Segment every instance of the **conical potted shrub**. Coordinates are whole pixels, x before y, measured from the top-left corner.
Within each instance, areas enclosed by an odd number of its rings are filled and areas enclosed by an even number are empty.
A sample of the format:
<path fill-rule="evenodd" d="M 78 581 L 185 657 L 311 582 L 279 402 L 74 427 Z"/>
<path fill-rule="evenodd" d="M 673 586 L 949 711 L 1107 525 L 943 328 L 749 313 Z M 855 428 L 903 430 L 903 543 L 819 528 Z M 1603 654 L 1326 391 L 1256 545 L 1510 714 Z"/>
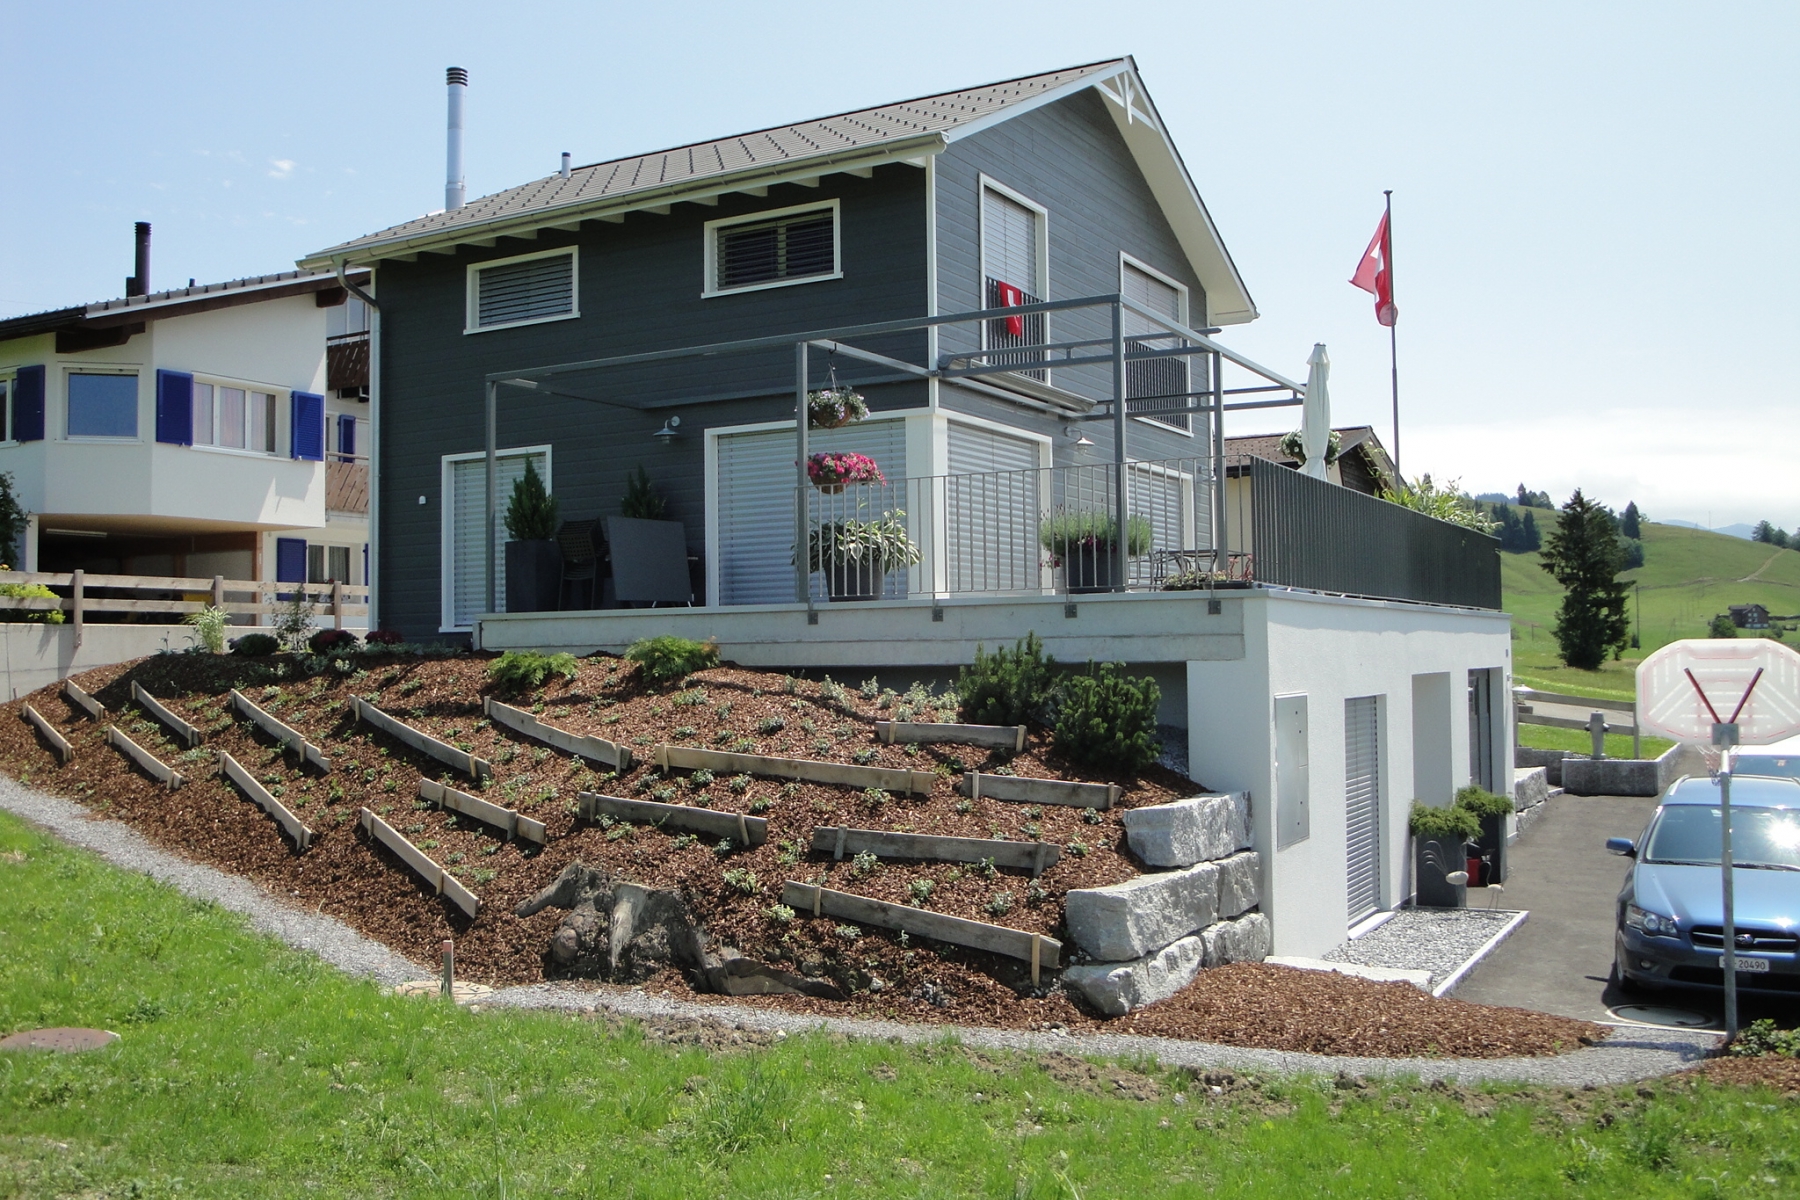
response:
<path fill-rule="evenodd" d="M 515 482 L 504 519 L 509 538 L 505 547 L 505 607 L 508 612 L 550 611 L 557 607 L 561 576 L 561 556 L 555 537 L 558 526 L 558 503 L 547 491 L 531 460 L 527 459 L 525 475 Z"/>
<path fill-rule="evenodd" d="M 826 573 L 828 596 L 833 602 L 874 600 L 880 598 L 887 573 L 919 563 L 923 553 L 907 534 L 904 509 L 885 510 L 878 519 L 869 521 L 850 519 L 820 524 L 809 535 L 809 571 Z"/>
<path fill-rule="evenodd" d="M 1112 591 L 1118 582 L 1115 546 L 1118 541 L 1118 523 L 1109 512 L 1090 510 L 1070 510 L 1056 513 L 1040 525 L 1040 542 L 1051 555 L 1050 564 L 1064 570 L 1067 590 L 1071 595 Z M 1149 552 L 1153 541 L 1153 529 L 1147 518 L 1132 514 L 1126 521 L 1128 557 L 1139 557 Z"/>
<path fill-rule="evenodd" d="M 1505 882 L 1507 867 L 1506 821 L 1515 808 L 1512 800 L 1506 796 L 1490 792 L 1474 784 L 1458 790 L 1454 805 L 1473 814 L 1479 823 L 1480 831 L 1471 855 L 1486 864 L 1485 874 L 1481 879 L 1471 878 L 1470 883 L 1479 886 Z"/>
<path fill-rule="evenodd" d="M 1461 807 L 1430 807 L 1414 801 L 1409 817 L 1409 827 L 1414 839 L 1414 857 L 1415 903 L 1421 907 L 1459 908 L 1466 906 L 1467 868 L 1466 846 L 1480 834 L 1479 824 L 1474 814 Z"/>

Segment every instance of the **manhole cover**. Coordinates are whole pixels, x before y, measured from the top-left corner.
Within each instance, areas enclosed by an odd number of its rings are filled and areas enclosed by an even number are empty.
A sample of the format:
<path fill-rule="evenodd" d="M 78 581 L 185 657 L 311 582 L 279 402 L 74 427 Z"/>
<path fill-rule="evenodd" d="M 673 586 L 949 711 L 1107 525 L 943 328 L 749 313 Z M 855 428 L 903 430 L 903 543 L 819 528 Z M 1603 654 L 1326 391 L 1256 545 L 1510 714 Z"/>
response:
<path fill-rule="evenodd" d="M 453 985 L 453 998 L 457 1004 L 467 1004 L 482 1000 L 493 993 L 494 989 L 490 986 L 471 982 L 456 981 Z M 393 988 L 396 994 L 410 996 L 441 997 L 442 986 L 440 980 L 421 980 L 402 983 Z"/>
<path fill-rule="evenodd" d="M 1713 1024 L 1712 1018 L 1694 1011 L 1658 1005 L 1624 1005 L 1609 1010 L 1614 1017 L 1622 1021 L 1651 1025 L 1680 1028 L 1703 1028 Z"/>
<path fill-rule="evenodd" d="M 59 1027 L 18 1032 L 0 1039 L 0 1050 L 36 1050 L 74 1052 L 96 1049 L 120 1040 L 120 1035 L 109 1031 L 87 1028 Z"/>

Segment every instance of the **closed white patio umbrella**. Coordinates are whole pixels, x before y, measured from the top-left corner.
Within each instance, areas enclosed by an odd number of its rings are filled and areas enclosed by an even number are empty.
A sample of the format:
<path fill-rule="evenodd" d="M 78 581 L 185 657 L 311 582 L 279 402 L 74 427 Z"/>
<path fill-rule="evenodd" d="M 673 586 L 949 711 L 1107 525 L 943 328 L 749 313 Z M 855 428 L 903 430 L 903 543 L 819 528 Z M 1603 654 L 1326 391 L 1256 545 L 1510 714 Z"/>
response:
<path fill-rule="evenodd" d="M 1302 441 L 1306 458 L 1301 470 L 1304 474 L 1320 479 L 1327 479 L 1326 458 L 1330 433 L 1330 408 L 1327 387 L 1327 379 L 1330 366 L 1325 344 L 1315 344 L 1309 359 L 1309 374 L 1303 410 Z"/>

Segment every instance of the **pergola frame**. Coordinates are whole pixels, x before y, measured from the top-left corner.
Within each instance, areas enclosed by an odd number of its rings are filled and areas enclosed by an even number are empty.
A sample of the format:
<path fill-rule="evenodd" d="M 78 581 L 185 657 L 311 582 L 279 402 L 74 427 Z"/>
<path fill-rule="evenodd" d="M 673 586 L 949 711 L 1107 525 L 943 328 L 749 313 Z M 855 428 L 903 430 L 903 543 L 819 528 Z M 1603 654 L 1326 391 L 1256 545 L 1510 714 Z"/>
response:
<path fill-rule="evenodd" d="M 1113 427 L 1115 509 L 1123 532 L 1127 505 L 1128 401 L 1183 399 L 1188 405 L 1141 415 L 1220 414 L 1212 423 L 1212 457 L 1216 464 L 1224 458 L 1222 412 L 1304 404 L 1305 387 L 1212 340 L 1211 334 L 1183 326 L 1118 293 L 729 341 L 490 373 L 485 376 L 485 611 L 496 612 L 498 575 L 494 549 L 498 508 L 496 463 L 500 387 L 508 387 L 534 394 L 640 411 L 667 406 L 661 403 L 631 404 L 547 386 L 560 377 L 612 368 L 793 347 L 795 358 L 794 408 L 797 458 L 795 517 L 796 547 L 805 545 L 804 488 L 808 485 L 810 352 L 816 349 L 882 366 L 905 377 L 951 381 L 1026 370 L 1111 365 L 1112 397 L 1094 402 L 1106 412 L 1056 414 L 1071 422 L 1111 420 Z M 1049 312 L 1100 307 L 1110 308 L 1110 337 L 976 350 L 941 356 L 935 367 L 922 366 L 853 345 L 854 340 Z M 1127 397 L 1126 363 L 1172 357 L 1207 359 L 1210 369 L 1210 389 L 1150 397 Z M 1225 473 L 1214 469 L 1215 549 L 1224 551 Z M 1263 385 L 1227 390 L 1222 387 L 1221 368 L 1228 361 L 1268 382 Z M 812 607 L 806 554 L 796 552 L 796 601 Z M 1126 350 L 1126 337 L 1135 339 L 1173 337 L 1186 343 L 1172 348 Z M 1115 537 L 1116 579 L 1127 578 L 1128 537 Z M 1225 396 L 1286 391 L 1287 398 L 1226 404 Z M 1126 335 L 1125 314 L 1130 313 L 1163 331 Z M 1026 366 L 985 361 L 995 355 L 1044 357 Z"/>

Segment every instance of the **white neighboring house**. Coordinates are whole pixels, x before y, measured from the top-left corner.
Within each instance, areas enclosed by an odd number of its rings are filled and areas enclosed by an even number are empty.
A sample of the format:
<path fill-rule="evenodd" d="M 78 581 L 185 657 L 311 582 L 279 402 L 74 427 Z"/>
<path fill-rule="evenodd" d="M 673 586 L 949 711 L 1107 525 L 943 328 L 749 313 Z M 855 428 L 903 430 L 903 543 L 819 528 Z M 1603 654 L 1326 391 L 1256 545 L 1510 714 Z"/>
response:
<path fill-rule="evenodd" d="M 295 271 L 122 298 L 0 320 L 0 470 L 11 474 L 18 500 L 31 514 L 15 570 L 119 575 L 364 585 L 369 577 L 367 311 L 329 272 Z"/>

